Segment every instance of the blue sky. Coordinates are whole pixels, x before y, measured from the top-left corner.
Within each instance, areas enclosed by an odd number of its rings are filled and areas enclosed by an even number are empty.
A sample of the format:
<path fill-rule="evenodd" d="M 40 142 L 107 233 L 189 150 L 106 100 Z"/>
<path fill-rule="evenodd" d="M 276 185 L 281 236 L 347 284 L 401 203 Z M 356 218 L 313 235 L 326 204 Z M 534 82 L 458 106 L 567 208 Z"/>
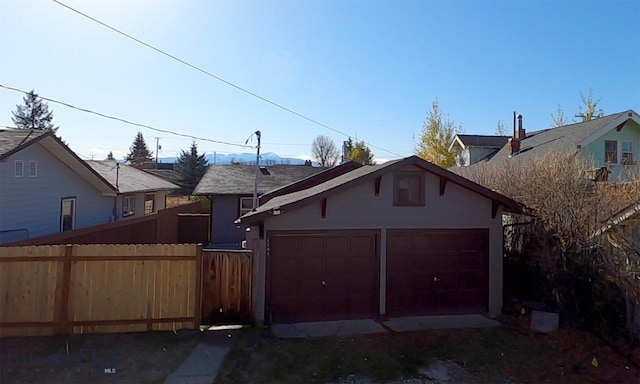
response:
<path fill-rule="evenodd" d="M 468 133 L 493 134 L 499 119 L 510 129 L 514 110 L 523 115 L 526 130 L 548 128 L 559 103 L 571 121 L 580 104 L 580 92 L 592 91 L 606 114 L 629 109 L 640 110 L 640 1 L 625 1 L 273 1 L 96 1 L 60 0 L 66 4 L 233 83 L 342 132 L 369 142 L 378 161 L 412 154 L 433 100 L 438 98 L 442 110 Z M 318 134 L 328 135 L 338 144 L 347 137 L 295 116 L 131 41 L 49 0 L 3 0 L 0 4 L 0 84 L 36 92 L 48 98 L 160 128 L 215 140 L 242 143 L 256 130 L 263 132 L 263 151 L 298 157 L 309 157 L 311 143 Z M 142 131 L 152 151 L 158 136 L 163 149 L 159 156 L 176 156 L 190 145 L 190 140 L 139 128 L 49 103 L 61 136 L 82 157 L 104 158 L 110 150 L 119 158 L 127 152 L 138 129 Z M 0 125 L 12 126 L 11 113 L 22 100 L 22 94 L 0 88 Z M 199 141 L 199 149 L 208 153 L 252 152 L 238 147 Z"/>

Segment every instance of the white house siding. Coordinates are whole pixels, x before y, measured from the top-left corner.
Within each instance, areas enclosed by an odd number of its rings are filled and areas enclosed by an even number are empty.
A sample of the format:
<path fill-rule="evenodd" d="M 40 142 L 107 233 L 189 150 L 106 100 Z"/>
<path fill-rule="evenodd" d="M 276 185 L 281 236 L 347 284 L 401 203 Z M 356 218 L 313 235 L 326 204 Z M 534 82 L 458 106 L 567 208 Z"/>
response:
<path fill-rule="evenodd" d="M 437 229 L 488 228 L 490 232 L 489 301 L 489 315 L 494 316 L 500 313 L 502 305 L 502 256 L 503 246 L 501 210 L 492 219 L 492 204 L 491 200 L 451 182 L 447 183 L 444 196 L 439 196 L 440 178 L 425 171 L 425 207 L 393 207 L 393 172 L 382 176 L 379 196 L 374 196 L 374 181 L 372 180 L 327 198 L 326 218 L 321 218 L 321 201 L 302 208 L 285 212 L 280 215 L 268 218 L 265 222 L 265 238 L 270 230 L 324 230 L 357 229 L 381 229 L 385 234 L 387 229 Z M 266 271 L 262 269 L 257 275 L 257 286 L 263 288 Z M 386 279 L 381 278 L 381 312 L 384 312 L 384 297 L 383 292 L 386 286 Z M 386 247 L 380 247 L 381 262 L 386 262 Z M 264 297 L 264 293 L 256 292 L 254 297 Z M 260 313 L 256 313 L 257 319 L 261 319 Z M 386 267 L 381 264 L 381 271 Z"/>
<path fill-rule="evenodd" d="M 32 238 L 60 232 L 61 199 L 67 197 L 76 197 L 75 229 L 77 229 L 109 222 L 115 198 L 104 196 L 97 190 L 47 151 L 39 144 L 34 144 L 0 162 L 0 242 L 10 242 L 24 239 L 26 232 L 5 232 L 13 230 L 28 230 L 28 237 Z M 25 165 L 25 173 L 23 177 L 14 177 L 14 160 L 22 160 Z M 37 163 L 37 177 L 28 177 L 28 163 L 34 159 Z"/>

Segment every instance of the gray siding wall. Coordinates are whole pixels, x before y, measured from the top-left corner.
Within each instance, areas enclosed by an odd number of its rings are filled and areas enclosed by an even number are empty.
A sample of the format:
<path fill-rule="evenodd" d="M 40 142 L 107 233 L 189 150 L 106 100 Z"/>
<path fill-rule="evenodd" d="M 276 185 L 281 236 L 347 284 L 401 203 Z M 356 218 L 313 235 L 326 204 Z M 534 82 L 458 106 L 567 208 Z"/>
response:
<path fill-rule="evenodd" d="M 0 162 L 0 231 L 28 230 L 28 237 L 31 238 L 60 232 L 61 199 L 67 197 L 76 197 L 75 229 L 101 224 L 108 223 L 113 209 L 114 197 L 106 197 L 53 156 L 39 144 L 34 144 Z M 5 235 L 0 234 L 0 244 L 23 239 L 26 231 L 18 232 L 1 232 Z M 25 175 L 21 177 L 14 177 L 14 160 L 24 160 Z M 37 177 L 28 177 L 27 167 L 30 160 L 37 160 Z"/>
<path fill-rule="evenodd" d="M 233 246 L 234 244 L 238 247 L 245 238 L 245 232 L 246 226 L 239 227 L 233 222 L 239 218 L 239 205 L 240 195 L 215 195 L 212 197 L 211 212 L 211 242 L 214 244 Z"/>
<path fill-rule="evenodd" d="M 321 218 L 321 202 L 316 202 L 308 206 L 271 217 L 265 221 L 265 238 L 271 230 L 323 230 L 356 229 L 381 229 L 383 239 L 381 239 L 380 313 L 384 314 L 386 310 L 386 230 L 420 228 L 429 229 L 490 228 L 489 303 L 489 316 L 495 316 L 500 313 L 502 305 L 502 250 L 503 245 L 501 209 L 493 220 L 491 213 L 492 205 L 490 200 L 451 182 L 447 183 L 444 196 L 439 196 L 439 178 L 430 173 L 425 172 L 425 207 L 393 207 L 393 173 L 382 176 L 379 196 L 374 196 L 374 184 L 373 180 L 327 198 L 326 218 Z M 264 244 L 256 244 L 255 234 L 250 234 L 247 238 L 253 249 L 257 251 L 257 265 L 255 291 L 253 295 L 254 299 L 264 300 L 264 286 L 266 275 L 266 265 L 262 259 L 264 254 Z M 260 323 L 264 315 L 263 303 L 256 302 L 256 318 Z M 257 227 L 253 227 L 252 232 L 257 231 Z"/>
<path fill-rule="evenodd" d="M 165 209 L 166 205 L 166 191 L 155 191 L 153 192 L 143 192 L 129 193 L 119 194 L 117 197 L 117 212 L 118 220 L 126 220 L 135 218 L 139 218 L 145 216 L 144 206 L 145 200 L 145 196 L 149 194 L 155 194 L 155 214 L 159 210 Z M 135 196 L 135 214 L 129 216 L 123 217 L 122 213 L 123 211 L 123 200 L 125 196 L 131 196 Z"/>

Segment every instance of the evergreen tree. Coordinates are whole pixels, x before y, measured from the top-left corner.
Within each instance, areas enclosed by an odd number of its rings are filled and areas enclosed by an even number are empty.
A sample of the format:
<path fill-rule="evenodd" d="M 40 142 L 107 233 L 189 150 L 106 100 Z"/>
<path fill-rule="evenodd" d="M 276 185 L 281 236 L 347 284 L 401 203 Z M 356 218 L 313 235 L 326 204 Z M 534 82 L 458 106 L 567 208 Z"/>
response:
<path fill-rule="evenodd" d="M 23 97 L 24 105 L 16 105 L 16 111 L 12 112 L 12 120 L 18 129 L 30 129 L 51 131 L 55 134 L 59 127 L 57 127 L 52 123 L 53 117 L 53 112 L 49 111 L 48 104 L 40 99 L 33 89 Z"/>
<path fill-rule="evenodd" d="M 350 137 L 347 143 L 347 160 L 354 161 L 364 165 L 374 165 L 375 163 L 373 160 L 373 154 L 368 146 L 362 141 L 356 142 L 354 145 Z"/>
<path fill-rule="evenodd" d="M 204 154 L 198 155 L 197 146 L 195 142 L 193 142 L 189 152 L 182 150 L 180 156 L 173 169 L 178 173 L 178 181 L 182 188 L 190 192 L 192 192 L 206 171 L 208 166 L 208 162 L 205 158 Z"/>
<path fill-rule="evenodd" d="M 415 151 L 416 155 L 425 160 L 444 168 L 452 167 L 455 163 L 455 155 L 451 152 L 448 149 L 456 133 L 463 131 L 460 126 L 456 127 L 454 122 L 442 114 L 437 98 L 432 105 L 432 110 L 428 113 L 427 118 L 423 126 L 423 131 L 419 142 Z"/>
<path fill-rule="evenodd" d="M 141 132 L 138 132 L 130 149 L 129 155 L 127 153 L 126 159 L 133 166 L 137 168 L 141 168 L 145 163 L 153 160 L 152 155 L 147 146 L 143 136 Z"/>

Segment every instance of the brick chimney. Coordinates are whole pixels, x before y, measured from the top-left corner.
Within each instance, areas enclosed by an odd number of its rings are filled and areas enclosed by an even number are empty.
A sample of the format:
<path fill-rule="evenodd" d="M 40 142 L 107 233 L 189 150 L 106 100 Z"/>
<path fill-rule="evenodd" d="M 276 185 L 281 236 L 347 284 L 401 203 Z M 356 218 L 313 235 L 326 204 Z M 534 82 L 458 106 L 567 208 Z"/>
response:
<path fill-rule="evenodd" d="M 520 149 L 520 139 L 518 138 L 509 138 L 508 141 L 507 145 L 508 151 L 508 156 L 510 157 L 518 153 Z"/>
<path fill-rule="evenodd" d="M 518 128 L 515 132 L 515 138 L 520 140 L 525 138 L 526 136 L 526 132 L 523 128 L 522 119 L 523 119 L 522 115 L 518 115 L 517 117 L 518 121 Z"/>

